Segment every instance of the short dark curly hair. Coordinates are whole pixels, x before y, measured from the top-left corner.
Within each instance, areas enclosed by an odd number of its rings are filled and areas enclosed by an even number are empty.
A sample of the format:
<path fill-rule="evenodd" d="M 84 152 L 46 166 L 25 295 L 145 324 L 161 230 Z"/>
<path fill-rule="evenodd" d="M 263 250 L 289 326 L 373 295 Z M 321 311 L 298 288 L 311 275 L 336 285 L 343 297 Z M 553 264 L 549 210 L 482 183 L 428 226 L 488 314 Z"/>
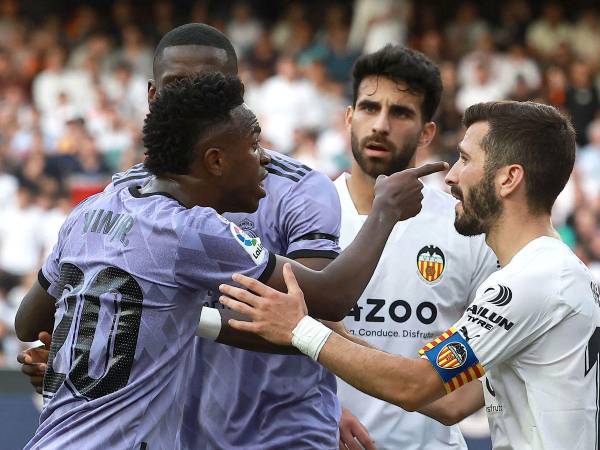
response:
<path fill-rule="evenodd" d="M 164 49 L 168 47 L 191 45 L 205 46 L 223 49 L 227 55 L 227 64 L 235 74 L 238 72 L 237 57 L 235 50 L 227 37 L 221 32 L 215 28 L 203 23 L 188 23 L 175 28 L 164 35 L 159 42 L 154 52 L 153 69 L 155 79 L 158 73 L 158 68 L 161 62 Z"/>
<path fill-rule="evenodd" d="M 353 106 L 356 106 L 359 86 L 365 77 L 372 76 L 382 76 L 397 82 L 406 83 L 410 92 L 416 95 L 424 95 L 421 109 L 424 121 L 431 121 L 440 101 L 443 88 L 439 68 L 428 58 L 424 54 L 406 47 L 389 44 L 375 52 L 361 56 L 355 63 L 353 69 Z"/>
<path fill-rule="evenodd" d="M 190 77 L 182 78 L 163 88 L 150 105 L 150 111 L 145 119 L 143 129 L 143 142 L 146 148 L 144 166 L 155 175 L 161 175 L 166 173 L 187 174 L 196 156 L 195 145 L 211 126 L 229 120 L 229 112 L 243 103 L 243 85 L 239 78 L 218 73 L 209 73 Z"/>

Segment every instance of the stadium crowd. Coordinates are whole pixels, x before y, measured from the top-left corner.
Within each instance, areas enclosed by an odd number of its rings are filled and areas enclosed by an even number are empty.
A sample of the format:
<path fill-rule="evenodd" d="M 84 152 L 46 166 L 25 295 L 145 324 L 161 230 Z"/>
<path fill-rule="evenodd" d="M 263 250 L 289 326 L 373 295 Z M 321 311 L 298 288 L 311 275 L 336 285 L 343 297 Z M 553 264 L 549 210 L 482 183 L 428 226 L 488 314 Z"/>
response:
<path fill-rule="evenodd" d="M 350 166 L 350 142 L 343 122 L 345 106 L 350 102 L 349 76 L 355 59 L 363 52 L 374 51 L 389 42 L 405 44 L 420 50 L 440 65 L 445 90 L 436 119 L 440 132 L 420 160 L 439 158 L 452 162 L 462 133 L 461 114 L 470 104 L 498 99 L 533 100 L 553 105 L 570 114 L 577 133 L 578 152 L 575 170 L 554 211 L 554 220 L 563 238 L 600 279 L 600 17 L 600 8 L 565 8 L 559 3 L 547 2 L 534 10 L 527 1 L 513 0 L 480 11 L 474 2 L 461 2 L 449 11 L 435 7 L 433 2 L 416 5 L 408 0 L 370 0 L 311 2 L 268 2 L 270 9 L 250 1 L 217 2 L 201 1 L 179 8 L 175 2 L 156 0 L 140 14 L 138 1 L 118 0 L 94 7 L 84 3 L 52 14 L 31 2 L 1 0 L 0 13 L 0 366 L 16 365 L 15 354 L 21 348 L 12 328 L 17 305 L 34 278 L 39 266 L 55 242 L 60 225 L 75 203 L 105 186 L 113 173 L 143 160 L 141 129 L 147 110 L 147 81 L 152 75 L 153 49 L 162 34 L 184 22 L 205 22 L 223 30 L 237 47 L 246 101 L 260 118 L 264 143 L 334 177 Z"/>

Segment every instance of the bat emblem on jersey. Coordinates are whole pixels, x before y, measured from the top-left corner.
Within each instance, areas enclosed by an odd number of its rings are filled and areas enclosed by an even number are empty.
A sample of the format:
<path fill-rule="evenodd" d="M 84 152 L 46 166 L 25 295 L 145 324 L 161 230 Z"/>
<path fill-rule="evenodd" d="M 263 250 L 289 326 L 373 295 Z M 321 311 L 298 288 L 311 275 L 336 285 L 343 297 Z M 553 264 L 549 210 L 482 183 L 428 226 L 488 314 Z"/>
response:
<path fill-rule="evenodd" d="M 467 351 L 465 347 L 462 343 L 458 342 L 451 342 L 442 348 L 442 349 L 438 354 L 436 363 L 440 368 L 447 369 L 455 369 L 461 367 L 465 362 L 467 358 Z"/>
<path fill-rule="evenodd" d="M 429 245 L 422 248 L 417 255 L 417 266 L 419 273 L 423 279 L 429 283 L 432 283 L 438 280 L 441 276 L 445 267 L 445 255 L 439 247 L 433 245 Z"/>
<path fill-rule="evenodd" d="M 484 295 L 488 294 L 494 297 L 486 301 L 497 306 L 504 306 L 511 302 L 512 297 L 512 293 L 511 289 L 505 286 L 501 285 L 497 285 L 489 288 L 484 291 Z"/>

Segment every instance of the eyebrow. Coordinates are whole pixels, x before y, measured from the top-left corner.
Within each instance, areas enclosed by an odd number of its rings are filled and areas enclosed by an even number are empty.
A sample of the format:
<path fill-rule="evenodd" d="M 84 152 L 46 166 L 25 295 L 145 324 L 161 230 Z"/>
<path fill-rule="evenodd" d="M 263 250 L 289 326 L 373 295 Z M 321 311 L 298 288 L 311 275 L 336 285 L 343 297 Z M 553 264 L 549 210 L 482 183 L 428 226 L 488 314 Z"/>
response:
<path fill-rule="evenodd" d="M 396 113 L 402 113 L 411 116 L 411 117 L 416 115 L 416 114 L 415 110 L 407 106 L 394 104 L 390 108 L 390 110 Z"/>
<path fill-rule="evenodd" d="M 372 100 L 364 99 L 358 102 L 357 106 L 364 106 L 379 107 L 380 105 L 380 103 Z"/>
<path fill-rule="evenodd" d="M 412 108 L 408 106 L 396 104 L 392 104 L 390 107 L 391 112 L 398 114 L 405 114 L 411 117 L 416 116 L 416 111 Z M 379 102 L 367 99 L 363 99 L 358 102 L 357 107 L 375 107 L 379 108 L 381 106 Z"/>
<path fill-rule="evenodd" d="M 458 152 L 468 156 L 470 156 L 468 152 L 460 145 L 460 142 L 457 146 L 457 150 Z"/>

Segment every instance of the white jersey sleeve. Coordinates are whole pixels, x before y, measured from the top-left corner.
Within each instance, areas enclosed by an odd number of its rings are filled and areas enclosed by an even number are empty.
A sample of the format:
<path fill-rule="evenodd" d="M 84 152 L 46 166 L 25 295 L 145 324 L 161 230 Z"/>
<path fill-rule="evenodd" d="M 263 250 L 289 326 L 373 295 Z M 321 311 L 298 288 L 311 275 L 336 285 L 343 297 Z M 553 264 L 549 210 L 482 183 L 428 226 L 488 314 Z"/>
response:
<path fill-rule="evenodd" d="M 489 369 L 513 356 L 526 347 L 562 320 L 570 313 L 571 309 L 567 304 L 559 301 L 559 280 L 550 280 L 545 277 L 547 272 L 542 268 L 531 267 L 525 276 L 513 276 L 509 278 L 501 271 L 491 275 L 478 289 L 474 300 L 453 327 L 437 339 L 423 348 L 420 353 L 428 358 L 444 382 L 447 392 L 451 392 L 467 382 L 480 377 Z"/>
<path fill-rule="evenodd" d="M 464 336 L 486 370 L 514 355 L 527 346 L 570 314 L 571 308 L 565 303 L 555 301 L 560 297 L 555 280 L 547 280 L 529 273 L 527 278 L 515 278 L 507 282 L 497 283 L 493 281 L 484 283 L 478 291 L 475 299 L 455 326 Z"/>

